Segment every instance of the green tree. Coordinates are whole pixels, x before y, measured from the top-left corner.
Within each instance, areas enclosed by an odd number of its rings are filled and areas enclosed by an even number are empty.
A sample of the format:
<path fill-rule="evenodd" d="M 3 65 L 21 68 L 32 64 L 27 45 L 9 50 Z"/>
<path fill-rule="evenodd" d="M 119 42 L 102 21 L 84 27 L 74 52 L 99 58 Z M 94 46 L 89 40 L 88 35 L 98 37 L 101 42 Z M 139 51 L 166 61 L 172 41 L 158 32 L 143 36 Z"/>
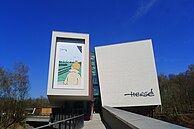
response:
<path fill-rule="evenodd" d="M 26 105 L 25 101 L 27 98 L 28 97 L 29 85 L 28 71 L 29 71 L 28 67 L 21 63 L 22 62 L 15 64 L 15 65 L 12 71 L 4 69 L 5 68 L 0 67 L 0 128 L 14 128 L 14 124 L 19 123 L 20 123 L 25 119 L 26 115 L 25 111 Z"/>
<path fill-rule="evenodd" d="M 48 99 L 42 96 L 41 96 L 37 98 L 30 98 L 26 100 L 26 102 L 29 108 L 46 108 L 51 107 L 50 103 L 49 103 Z"/>
<path fill-rule="evenodd" d="M 194 65 L 189 65 L 187 70 L 184 72 L 177 74 L 178 75 L 172 74 L 167 75 L 161 74 L 158 77 L 158 78 L 161 96 L 162 106 L 159 108 L 163 109 L 161 111 L 158 107 L 156 110 L 156 113 L 163 114 L 165 117 L 164 121 L 165 120 L 172 122 L 178 123 L 181 121 L 184 123 L 191 124 L 193 123 L 189 121 L 193 119 L 191 116 L 181 115 L 182 114 L 189 114 L 194 110 L 192 110 L 194 106 Z"/>

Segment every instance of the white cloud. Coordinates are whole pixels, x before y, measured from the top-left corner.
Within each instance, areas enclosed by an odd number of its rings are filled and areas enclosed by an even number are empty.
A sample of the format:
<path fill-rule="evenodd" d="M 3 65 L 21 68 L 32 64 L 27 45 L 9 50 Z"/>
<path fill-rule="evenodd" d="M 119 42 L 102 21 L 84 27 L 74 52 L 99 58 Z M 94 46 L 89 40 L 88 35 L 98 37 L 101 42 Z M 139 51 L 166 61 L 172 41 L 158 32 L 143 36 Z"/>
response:
<path fill-rule="evenodd" d="M 131 18 L 132 20 L 136 20 L 143 16 L 144 15 L 146 15 L 155 4 L 158 0 L 148 0 L 150 1 L 146 0 L 146 4 L 143 0 L 140 5 L 137 9 L 137 10 L 133 16 Z"/>

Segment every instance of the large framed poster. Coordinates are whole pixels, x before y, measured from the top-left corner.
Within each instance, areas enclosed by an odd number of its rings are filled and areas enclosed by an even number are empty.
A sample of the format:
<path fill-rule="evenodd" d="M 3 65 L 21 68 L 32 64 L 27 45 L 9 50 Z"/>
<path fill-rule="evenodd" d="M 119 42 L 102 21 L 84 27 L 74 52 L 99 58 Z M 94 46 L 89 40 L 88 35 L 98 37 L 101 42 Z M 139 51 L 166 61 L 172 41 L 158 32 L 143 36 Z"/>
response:
<path fill-rule="evenodd" d="M 75 43 L 67 42 L 57 42 L 56 53 L 55 70 L 54 83 L 53 88 L 58 88 L 77 89 L 83 89 L 83 82 L 84 74 L 83 70 L 84 66 L 84 57 L 83 55 L 84 51 L 83 46 L 84 48 L 84 44 Z"/>
<path fill-rule="evenodd" d="M 92 76 L 90 68 L 89 41 L 89 34 L 77 33 L 65 32 L 61 32 L 53 31 L 52 33 L 52 37 L 50 53 L 50 61 L 48 77 L 48 82 L 47 95 L 51 104 L 51 105 L 55 106 L 64 102 L 62 101 L 69 100 L 92 100 L 92 81 L 91 83 Z"/>

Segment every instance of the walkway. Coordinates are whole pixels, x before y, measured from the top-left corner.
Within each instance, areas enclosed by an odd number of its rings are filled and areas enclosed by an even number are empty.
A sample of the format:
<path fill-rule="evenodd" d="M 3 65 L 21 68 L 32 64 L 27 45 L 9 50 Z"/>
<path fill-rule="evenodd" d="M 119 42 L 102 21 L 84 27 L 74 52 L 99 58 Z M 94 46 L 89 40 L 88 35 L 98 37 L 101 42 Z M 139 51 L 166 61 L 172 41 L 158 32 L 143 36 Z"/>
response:
<path fill-rule="evenodd" d="M 88 121 L 84 121 L 84 127 L 81 129 L 106 129 L 106 128 L 102 122 L 101 119 L 100 114 L 96 113 L 97 114 L 93 114 L 93 116 L 92 120 Z"/>

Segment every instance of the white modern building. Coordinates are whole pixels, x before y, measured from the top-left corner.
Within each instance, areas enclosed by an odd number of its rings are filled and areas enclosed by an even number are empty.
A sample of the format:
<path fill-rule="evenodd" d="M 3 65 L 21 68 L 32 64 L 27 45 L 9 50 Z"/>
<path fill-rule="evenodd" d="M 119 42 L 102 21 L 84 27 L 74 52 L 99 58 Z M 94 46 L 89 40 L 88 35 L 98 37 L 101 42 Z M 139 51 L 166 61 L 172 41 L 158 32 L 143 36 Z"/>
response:
<path fill-rule="evenodd" d="M 52 112 L 56 114 L 60 112 L 62 114 L 67 111 L 70 113 L 74 110 L 81 109 L 84 114 L 90 119 L 94 107 L 99 109 L 95 109 L 100 112 L 101 102 L 103 106 L 107 106 L 121 108 L 134 108 L 140 110 L 145 109 L 150 111 L 156 106 L 161 104 L 160 94 L 159 89 L 155 63 L 153 49 L 151 40 L 146 40 L 134 42 L 97 47 L 95 49 L 95 55 L 93 52 L 90 58 L 89 41 L 89 35 L 87 34 L 60 32 L 53 31 L 52 38 L 50 56 L 50 63 L 48 79 L 48 84 L 47 95 L 53 108 Z M 94 93 L 93 94 L 93 88 L 94 86 Z"/>
<path fill-rule="evenodd" d="M 95 48 L 99 81 L 100 91 L 101 92 L 102 106 L 119 107 L 127 107 L 148 106 L 161 105 L 160 93 L 159 89 L 157 76 L 155 63 L 153 49 L 151 40 L 142 40 L 144 41 L 131 42 L 105 46 L 97 47 Z"/>

